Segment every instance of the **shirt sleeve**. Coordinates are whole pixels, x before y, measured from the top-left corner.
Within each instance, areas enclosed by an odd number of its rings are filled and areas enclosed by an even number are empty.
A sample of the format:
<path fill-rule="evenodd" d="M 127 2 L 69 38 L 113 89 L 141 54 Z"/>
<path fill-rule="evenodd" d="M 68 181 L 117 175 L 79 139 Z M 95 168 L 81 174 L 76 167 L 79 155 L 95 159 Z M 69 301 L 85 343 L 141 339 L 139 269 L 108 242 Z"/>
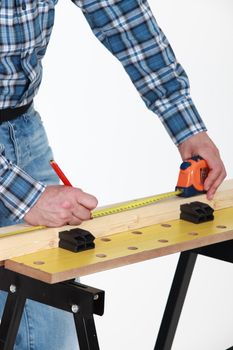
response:
<path fill-rule="evenodd" d="M 44 191 L 45 187 L 42 183 L 37 181 L 30 176 L 17 166 L 8 160 L 2 155 L 0 155 L 0 201 L 3 206 L 5 215 L 13 220 L 17 220 L 22 219 L 27 212 L 35 203 L 43 191 Z"/>
<path fill-rule="evenodd" d="M 75 4 L 81 8 L 93 32 L 96 36 L 103 44 L 122 64 L 145 103 L 150 110 L 157 114 L 175 144 L 178 145 L 191 136 L 202 131 L 206 131 L 206 128 L 191 98 L 189 90 L 189 80 L 182 66 L 178 63 L 171 47 L 167 39 L 162 31 L 159 27 L 146 0 L 72 0 Z"/>

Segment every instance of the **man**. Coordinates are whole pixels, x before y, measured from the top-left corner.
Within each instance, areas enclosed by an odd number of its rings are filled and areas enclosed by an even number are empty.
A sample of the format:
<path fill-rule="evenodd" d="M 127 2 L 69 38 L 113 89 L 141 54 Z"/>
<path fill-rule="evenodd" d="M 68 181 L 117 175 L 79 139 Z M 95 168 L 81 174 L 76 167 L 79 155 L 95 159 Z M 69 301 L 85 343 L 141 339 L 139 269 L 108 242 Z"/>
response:
<path fill-rule="evenodd" d="M 41 61 L 46 51 L 54 20 L 54 6 L 58 0 L 1 0 L 0 7 L 0 168 L 0 226 L 6 226 L 22 219 L 33 225 L 60 226 L 67 224 L 77 225 L 90 218 L 90 214 L 97 204 L 96 198 L 78 189 L 58 185 L 58 180 L 49 164 L 52 154 L 39 114 L 34 110 L 32 101 L 39 88 L 42 72 Z M 216 190 L 225 177 L 226 173 L 217 148 L 207 135 L 205 126 L 195 107 L 189 94 L 189 82 L 184 70 L 177 61 L 165 36 L 156 23 L 146 0 L 72 0 L 83 12 L 95 35 L 104 45 L 122 64 L 149 109 L 158 115 L 180 152 L 182 159 L 186 159 L 194 155 L 201 155 L 208 163 L 210 171 L 205 183 L 208 198 L 212 199 Z M 77 349 L 77 341 L 71 315 L 28 300 L 15 347 L 16 350 L 55 350 Z M 0 302 L 2 310 L 6 296 L 5 293 L 1 293 Z"/>

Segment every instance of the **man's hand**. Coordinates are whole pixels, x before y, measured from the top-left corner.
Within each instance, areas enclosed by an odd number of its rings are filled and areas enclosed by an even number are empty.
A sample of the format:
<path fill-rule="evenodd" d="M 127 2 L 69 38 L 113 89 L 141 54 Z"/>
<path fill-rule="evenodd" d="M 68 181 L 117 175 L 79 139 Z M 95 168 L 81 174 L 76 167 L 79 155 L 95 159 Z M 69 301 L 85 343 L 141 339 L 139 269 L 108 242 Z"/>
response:
<path fill-rule="evenodd" d="M 213 142 L 209 137 L 206 132 L 201 132 L 189 138 L 178 146 L 179 151 L 183 160 L 187 160 L 193 156 L 198 155 L 207 161 L 210 171 L 206 180 L 205 179 L 204 188 L 207 192 L 207 199 L 209 200 L 213 199 L 213 197 L 217 189 L 222 182 L 226 176 L 226 171 L 223 163 L 220 157 L 219 151 Z"/>
<path fill-rule="evenodd" d="M 67 224 L 72 225 L 79 225 L 82 221 L 87 220 L 91 218 L 91 212 L 97 205 L 97 199 L 93 196 L 82 191 L 82 190 L 73 187 L 58 185 L 56 186 L 48 186 L 44 191 L 38 200 L 35 204 L 27 213 L 24 217 L 25 223 L 33 225 L 44 225 L 48 227 L 57 227 L 62 226 Z"/>

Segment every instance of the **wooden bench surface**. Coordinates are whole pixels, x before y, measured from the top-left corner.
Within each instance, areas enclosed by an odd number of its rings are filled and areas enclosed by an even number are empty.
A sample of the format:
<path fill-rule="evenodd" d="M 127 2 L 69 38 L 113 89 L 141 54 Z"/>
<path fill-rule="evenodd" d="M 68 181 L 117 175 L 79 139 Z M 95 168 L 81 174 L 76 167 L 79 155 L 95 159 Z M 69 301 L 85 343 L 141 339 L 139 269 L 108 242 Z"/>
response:
<path fill-rule="evenodd" d="M 186 198 L 177 197 L 165 200 L 143 207 L 120 213 L 94 219 L 83 222 L 79 227 L 92 233 L 96 238 L 108 236 L 116 233 L 128 231 L 137 230 L 143 227 L 151 226 L 165 222 L 178 219 L 179 217 L 181 204 L 198 200 L 209 204 L 216 210 L 231 207 L 233 207 L 233 180 L 226 180 L 218 190 L 214 198 L 210 203 L 204 194 L 196 197 Z M 25 224 L 0 228 L 0 264 L 6 260 L 15 257 L 47 249 L 52 249 L 58 247 L 58 237 L 60 231 L 69 230 L 73 226 L 65 226 L 58 228 L 48 228 L 32 232 L 5 237 L 1 236 L 12 231 L 19 230 L 25 228 Z"/>
<path fill-rule="evenodd" d="M 84 252 L 74 253 L 68 251 L 60 248 L 53 248 L 40 251 L 15 258 L 10 259 L 5 261 L 5 267 L 9 269 L 49 283 L 54 283 L 59 282 L 79 276 L 83 276 L 101 271 L 158 257 L 228 240 L 233 239 L 233 207 L 216 210 L 214 220 L 200 224 L 193 224 L 182 220 L 164 221 L 163 223 L 152 225 L 138 229 L 133 229 L 107 236 L 99 237 L 95 240 L 96 245 L 95 249 L 88 250 Z"/>

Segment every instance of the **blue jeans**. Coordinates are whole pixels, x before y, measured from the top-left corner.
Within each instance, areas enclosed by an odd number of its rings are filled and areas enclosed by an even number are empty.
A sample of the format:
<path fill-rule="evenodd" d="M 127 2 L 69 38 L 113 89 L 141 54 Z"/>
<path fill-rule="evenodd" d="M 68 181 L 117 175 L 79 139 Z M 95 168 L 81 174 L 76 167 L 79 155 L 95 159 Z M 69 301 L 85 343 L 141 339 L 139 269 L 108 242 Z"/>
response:
<path fill-rule="evenodd" d="M 25 114 L 13 121 L 0 124 L 0 153 L 4 152 L 6 157 L 22 168 L 34 178 L 47 184 L 58 184 L 59 181 L 53 170 L 49 164 L 49 160 L 53 158 L 52 152 L 49 146 L 46 134 L 39 114 L 34 109 L 32 105 Z M 75 326 L 72 314 L 31 300 L 27 300 L 16 341 L 14 350 L 75 350 L 79 349 Z M 1 203 L 0 206 L 0 226 L 7 226 L 15 223 L 6 218 L 1 215 Z M 0 317 L 1 317 L 5 302 L 7 293 L 0 291 Z"/>

